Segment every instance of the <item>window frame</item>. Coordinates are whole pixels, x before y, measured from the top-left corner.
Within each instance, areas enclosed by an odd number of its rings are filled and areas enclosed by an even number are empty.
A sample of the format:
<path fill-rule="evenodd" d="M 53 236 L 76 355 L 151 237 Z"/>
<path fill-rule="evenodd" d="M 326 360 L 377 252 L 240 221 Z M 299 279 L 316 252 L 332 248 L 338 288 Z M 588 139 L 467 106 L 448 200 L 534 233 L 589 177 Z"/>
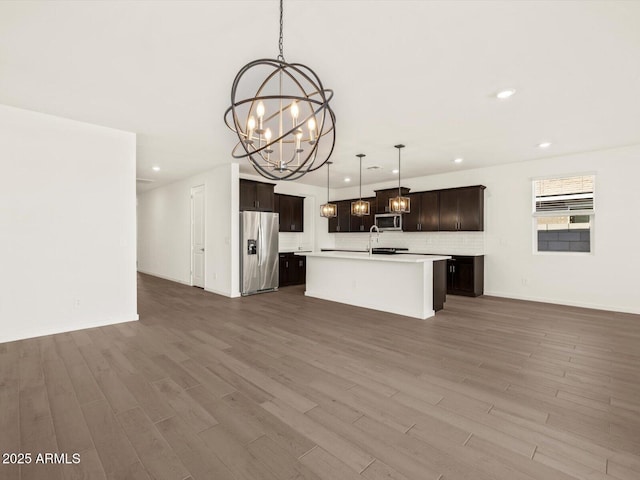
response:
<path fill-rule="evenodd" d="M 530 178 L 531 194 L 531 214 L 532 236 L 532 250 L 533 255 L 549 256 L 591 256 L 595 255 L 595 218 L 597 199 L 597 172 L 592 171 L 580 172 L 532 177 Z M 581 176 L 593 176 L 593 210 L 589 212 L 582 211 L 570 212 L 556 211 L 540 213 L 536 212 L 536 192 L 535 185 L 536 181 L 545 180 L 571 178 Z M 545 217 L 567 216 L 576 215 L 589 215 L 590 233 L 590 252 L 556 251 L 538 251 L 538 218 Z"/>

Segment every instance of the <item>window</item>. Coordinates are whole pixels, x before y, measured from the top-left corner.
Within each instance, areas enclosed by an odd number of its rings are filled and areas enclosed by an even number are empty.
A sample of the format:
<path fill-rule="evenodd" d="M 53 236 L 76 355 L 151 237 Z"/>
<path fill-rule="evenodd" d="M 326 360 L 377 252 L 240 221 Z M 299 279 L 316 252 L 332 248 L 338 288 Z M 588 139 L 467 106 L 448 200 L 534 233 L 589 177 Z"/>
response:
<path fill-rule="evenodd" d="M 534 219 L 535 245 L 534 251 L 541 252 L 592 252 L 593 227 L 595 211 L 594 207 L 595 175 L 580 175 L 580 176 L 540 179 L 533 181 L 533 215 Z"/>

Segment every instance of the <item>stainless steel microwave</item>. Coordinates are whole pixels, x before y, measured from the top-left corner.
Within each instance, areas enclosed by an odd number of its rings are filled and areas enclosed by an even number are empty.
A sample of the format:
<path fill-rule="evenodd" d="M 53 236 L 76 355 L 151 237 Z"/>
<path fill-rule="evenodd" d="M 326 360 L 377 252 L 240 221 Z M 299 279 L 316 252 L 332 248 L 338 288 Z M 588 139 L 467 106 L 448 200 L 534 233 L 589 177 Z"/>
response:
<path fill-rule="evenodd" d="M 402 231 L 402 214 L 398 213 L 386 213 L 384 214 L 375 214 L 375 224 L 380 231 Z"/>

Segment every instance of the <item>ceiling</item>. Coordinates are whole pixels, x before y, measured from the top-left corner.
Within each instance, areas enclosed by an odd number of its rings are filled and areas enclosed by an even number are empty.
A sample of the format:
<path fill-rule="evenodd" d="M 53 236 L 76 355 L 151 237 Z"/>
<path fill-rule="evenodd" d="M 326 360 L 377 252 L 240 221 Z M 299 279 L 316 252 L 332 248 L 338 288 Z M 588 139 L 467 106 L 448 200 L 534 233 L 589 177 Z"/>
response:
<path fill-rule="evenodd" d="M 336 91 L 332 105 L 337 117 L 337 143 L 332 159 L 332 187 L 346 186 L 345 175 L 357 182 L 358 166 L 357 153 L 365 153 L 363 180 L 365 184 L 393 179 L 397 161 L 396 142 L 406 144 L 402 159 L 403 178 L 640 143 L 640 1 L 557 2 L 553 1 L 404 1 L 305 0 L 284 2 L 284 52 L 287 60 L 304 63 L 316 71 L 326 87 Z M 139 187 L 139 192 L 231 161 L 235 135 L 224 126 L 223 114 L 230 101 L 231 82 L 239 69 L 253 59 L 278 55 L 278 1 L 235 1 L 71 1 L 0 1 L 0 103 L 138 133 L 137 176 L 154 182 Z M 298 181 L 324 186 L 327 172 L 322 169 Z M 509 100 L 497 100 L 494 94 L 507 87 L 518 90 Z M 543 151 L 536 145 L 546 140 L 553 144 Z M 240 171 L 253 172 L 243 161 Z M 456 157 L 465 158 L 461 165 L 451 162 Z"/>

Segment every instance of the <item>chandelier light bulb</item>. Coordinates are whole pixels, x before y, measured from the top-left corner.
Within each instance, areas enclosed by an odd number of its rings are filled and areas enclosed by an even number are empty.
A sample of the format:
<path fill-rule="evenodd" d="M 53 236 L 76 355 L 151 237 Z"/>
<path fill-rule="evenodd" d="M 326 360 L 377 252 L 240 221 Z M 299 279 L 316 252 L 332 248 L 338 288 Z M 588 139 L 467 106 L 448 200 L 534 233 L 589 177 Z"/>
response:
<path fill-rule="evenodd" d="M 303 151 L 301 148 L 301 142 L 302 136 L 303 134 L 302 129 L 298 128 L 296 131 L 295 135 L 296 141 L 296 151 L 297 153 L 301 153 Z"/>
<path fill-rule="evenodd" d="M 264 104 L 261 100 L 257 105 L 256 109 L 256 113 L 258 117 L 258 133 L 263 133 L 263 120 L 265 112 L 265 108 Z"/>
<path fill-rule="evenodd" d="M 294 120 L 298 120 L 297 119 L 299 115 L 299 108 L 297 104 L 298 103 L 294 101 L 291 105 L 291 115 Z"/>
<path fill-rule="evenodd" d="M 249 144 L 253 144 L 253 136 L 256 125 L 256 123 L 255 119 L 253 115 L 251 115 L 248 120 L 247 123 L 247 128 L 246 143 Z"/>
<path fill-rule="evenodd" d="M 315 142 L 315 137 L 316 123 L 314 118 L 310 118 L 307 124 L 309 131 L 309 142 L 312 146 Z"/>
<path fill-rule="evenodd" d="M 264 133 L 265 140 L 268 142 L 270 141 L 272 137 L 272 133 L 270 128 L 267 128 Z"/>

